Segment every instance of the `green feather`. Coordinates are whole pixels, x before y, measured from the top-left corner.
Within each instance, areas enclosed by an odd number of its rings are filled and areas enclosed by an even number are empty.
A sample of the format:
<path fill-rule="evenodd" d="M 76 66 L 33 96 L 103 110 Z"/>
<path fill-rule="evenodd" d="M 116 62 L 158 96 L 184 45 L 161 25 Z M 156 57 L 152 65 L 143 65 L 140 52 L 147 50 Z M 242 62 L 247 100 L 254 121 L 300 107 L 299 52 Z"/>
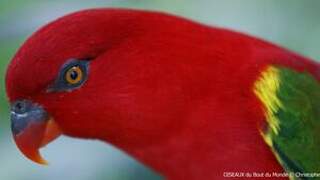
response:
<path fill-rule="evenodd" d="M 267 143 L 272 149 L 280 163 L 286 171 L 294 173 L 298 172 L 303 173 L 320 173 L 320 88 L 320 84 L 309 72 L 299 72 L 287 68 L 271 66 L 262 75 L 255 85 L 255 92 L 265 106 L 266 118 L 268 123 L 268 127 L 266 130 L 262 130 L 262 134 Z M 270 91 L 271 87 L 266 87 L 270 83 L 264 83 L 267 81 L 274 81 L 275 83 L 276 90 Z M 291 177 L 292 179 L 296 179 L 296 177 Z M 276 128 L 274 128 L 276 123 Z M 267 107 L 269 106 L 274 108 Z"/>

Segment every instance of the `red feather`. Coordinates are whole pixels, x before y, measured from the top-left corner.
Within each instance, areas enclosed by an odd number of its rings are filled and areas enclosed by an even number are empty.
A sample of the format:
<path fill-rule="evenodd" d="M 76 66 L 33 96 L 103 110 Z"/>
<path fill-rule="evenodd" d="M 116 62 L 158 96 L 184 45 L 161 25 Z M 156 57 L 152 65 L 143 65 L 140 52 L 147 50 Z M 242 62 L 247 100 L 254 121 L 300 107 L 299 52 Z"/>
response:
<path fill-rule="evenodd" d="M 11 102 L 20 99 L 29 99 L 43 105 L 60 126 L 64 134 L 76 137 L 98 139 L 109 142 L 122 149 L 169 179 L 221 179 L 224 172 L 282 172 L 283 170 L 259 133 L 259 129 L 264 120 L 261 104 L 253 93 L 253 84 L 264 67 L 270 64 L 282 65 L 301 71 L 309 71 L 319 79 L 318 64 L 282 48 L 250 36 L 224 29 L 211 27 L 170 15 L 155 12 L 121 9 L 97 9 L 78 12 L 59 19 L 36 32 L 20 49 L 9 66 L 6 80 L 7 92 Z M 70 58 L 91 59 L 88 80 L 82 87 L 71 92 L 47 93 L 46 89 L 56 77 L 61 66 Z"/>

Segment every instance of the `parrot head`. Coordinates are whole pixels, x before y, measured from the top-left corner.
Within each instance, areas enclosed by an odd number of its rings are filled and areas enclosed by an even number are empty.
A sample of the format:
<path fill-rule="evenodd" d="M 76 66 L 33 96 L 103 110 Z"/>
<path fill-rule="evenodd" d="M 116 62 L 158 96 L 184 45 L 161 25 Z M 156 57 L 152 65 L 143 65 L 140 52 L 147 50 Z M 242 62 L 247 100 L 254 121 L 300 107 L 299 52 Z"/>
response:
<path fill-rule="evenodd" d="M 178 127 L 178 121 L 171 121 L 180 116 L 179 109 L 185 102 L 172 100 L 182 96 L 179 89 L 164 85 L 176 83 L 174 79 L 165 76 L 171 70 L 167 67 L 159 68 L 161 64 L 151 60 L 153 56 L 150 52 L 157 53 L 156 49 L 152 50 L 147 44 L 154 37 L 161 37 L 161 31 L 152 32 L 153 24 L 159 26 L 159 19 L 165 19 L 161 24 L 169 23 L 167 15 L 138 11 L 111 9 L 98 9 L 78 12 L 59 19 L 42 28 L 30 37 L 22 46 L 16 54 L 8 67 L 6 77 L 6 90 L 11 106 L 11 113 L 12 133 L 18 147 L 26 157 L 40 164 L 46 163 L 39 153 L 39 149 L 58 137 L 62 134 L 74 137 L 98 139 L 110 142 L 122 148 L 140 146 L 160 140 Z M 158 61 L 166 59 L 165 55 L 159 57 Z"/>

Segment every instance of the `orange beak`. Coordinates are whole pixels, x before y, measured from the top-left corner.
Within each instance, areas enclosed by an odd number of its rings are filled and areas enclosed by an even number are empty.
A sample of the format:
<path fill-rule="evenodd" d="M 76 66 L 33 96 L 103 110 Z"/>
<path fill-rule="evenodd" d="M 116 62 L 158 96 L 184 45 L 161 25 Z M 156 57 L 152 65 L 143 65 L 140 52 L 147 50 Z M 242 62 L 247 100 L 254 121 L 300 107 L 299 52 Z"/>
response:
<path fill-rule="evenodd" d="M 61 135 L 61 132 L 58 126 L 53 119 L 54 118 L 49 117 L 47 113 L 42 107 L 27 100 L 21 100 L 23 101 L 18 101 L 12 104 L 11 111 L 11 119 L 13 136 L 16 143 L 21 152 L 28 158 L 33 161 L 37 163 L 45 165 L 48 164 L 47 161 L 42 158 L 38 150 Z"/>

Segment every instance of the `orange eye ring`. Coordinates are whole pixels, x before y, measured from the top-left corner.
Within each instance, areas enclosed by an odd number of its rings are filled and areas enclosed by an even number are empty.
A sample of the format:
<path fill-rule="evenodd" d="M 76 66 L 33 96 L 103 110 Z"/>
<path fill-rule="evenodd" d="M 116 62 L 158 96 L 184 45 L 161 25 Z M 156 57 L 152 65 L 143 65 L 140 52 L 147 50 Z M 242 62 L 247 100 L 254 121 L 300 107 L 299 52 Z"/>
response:
<path fill-rule="evenodd" d="M 78 66 L 74 66 L 72 67 L 66 71 L 65 76 L 65 78 L 66 82 L 72 85 L 76 84 L 82 81 L 84 74 L 82 69 Z"/>

